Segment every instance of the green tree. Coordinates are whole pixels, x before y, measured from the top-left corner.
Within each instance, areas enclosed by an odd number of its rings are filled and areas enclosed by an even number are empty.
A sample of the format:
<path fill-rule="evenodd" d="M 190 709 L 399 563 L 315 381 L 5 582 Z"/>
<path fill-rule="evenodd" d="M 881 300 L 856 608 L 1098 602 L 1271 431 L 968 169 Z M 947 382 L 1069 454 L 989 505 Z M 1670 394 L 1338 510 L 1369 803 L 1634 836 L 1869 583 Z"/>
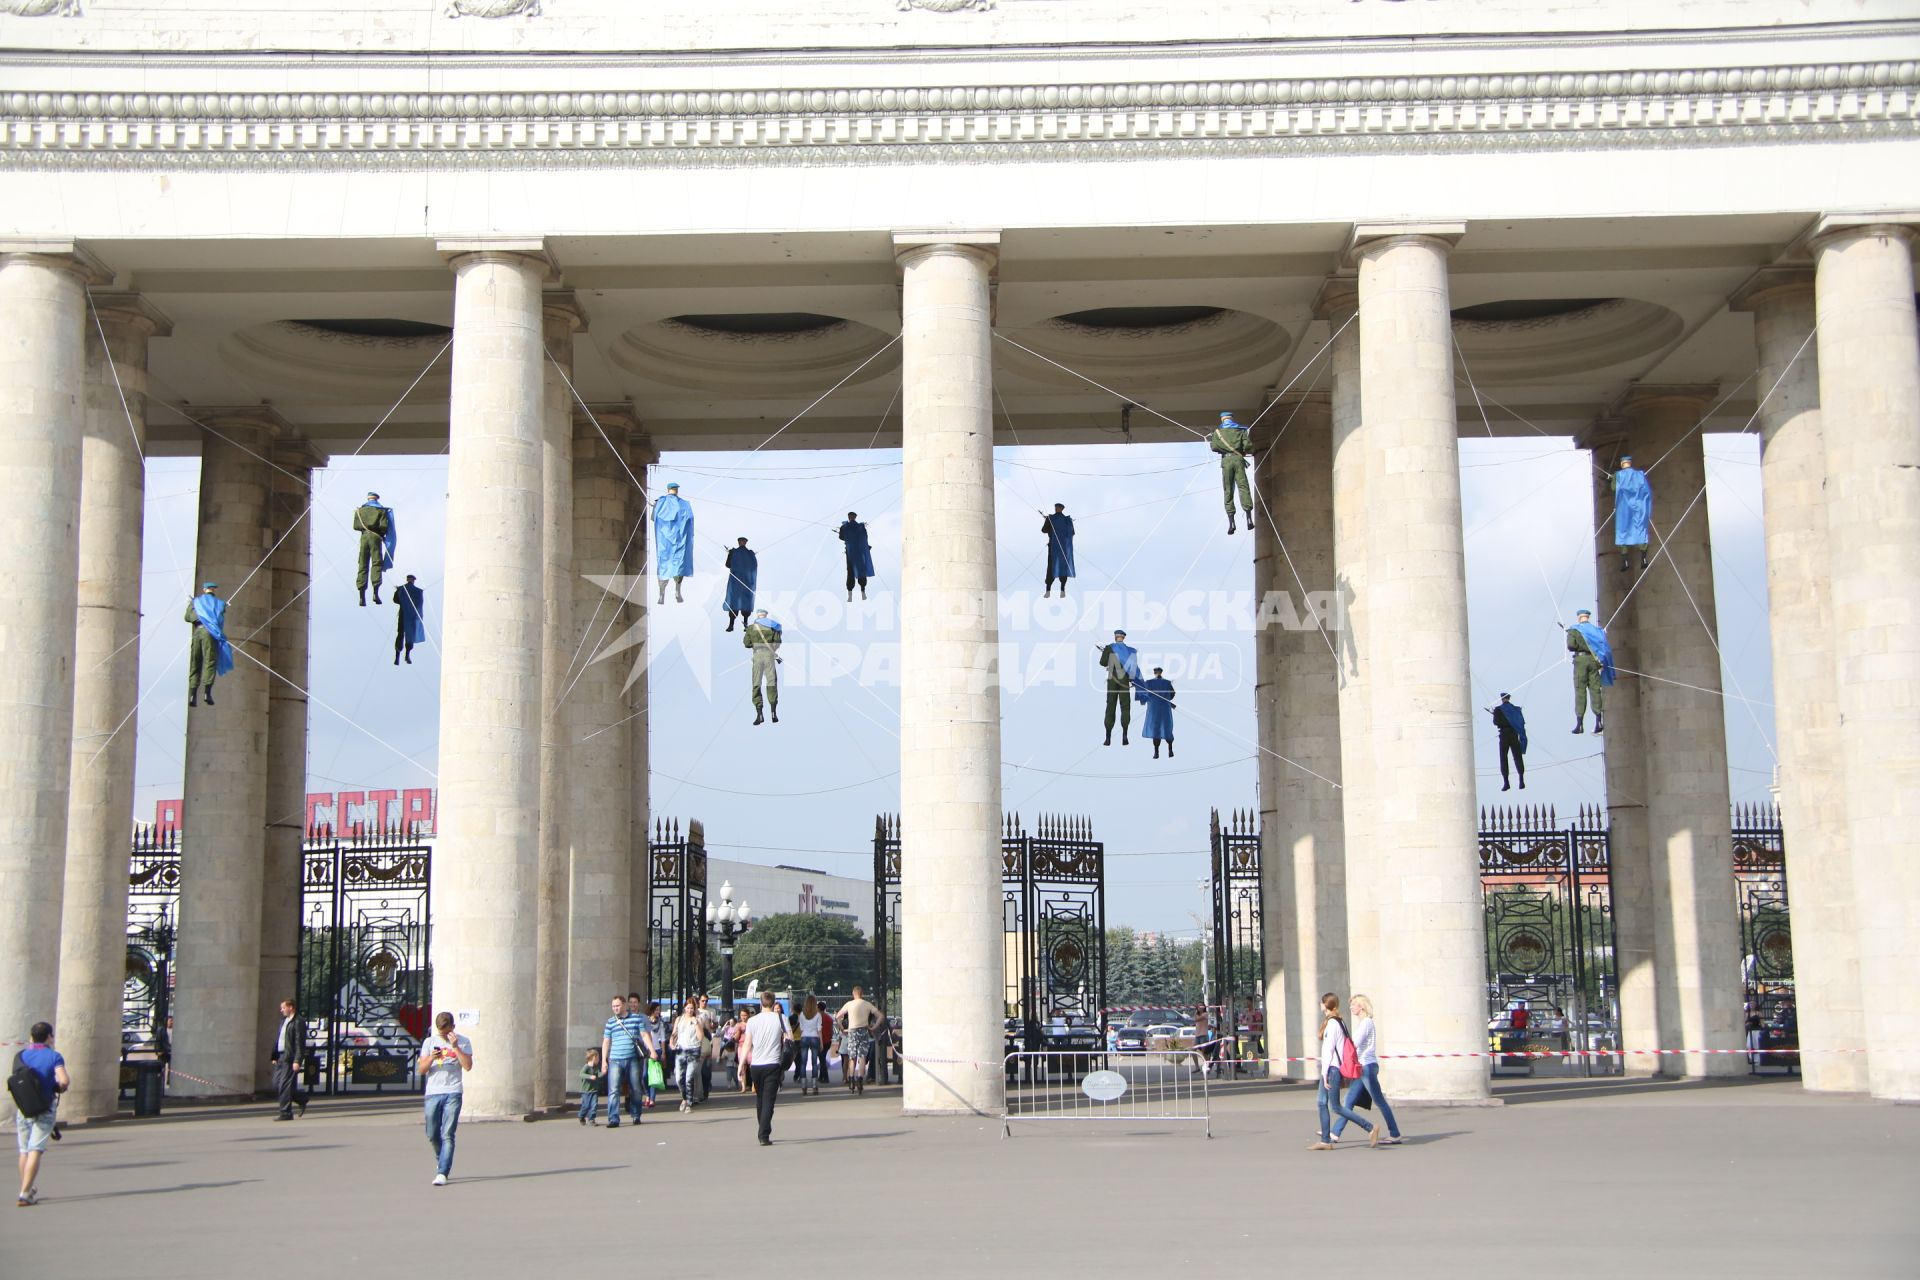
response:
<path fill-rule="evenodd" d="M 868 981 L 872 952 L 863 932 L 849 922 L 821 915 L 791 913 L 772 915 L 757 921 L 736 946 L 734 970 L 742 990 L 750 976 L 759 979 L 762 989 L 777 989 L 845 999 L 852 985 Z"/>

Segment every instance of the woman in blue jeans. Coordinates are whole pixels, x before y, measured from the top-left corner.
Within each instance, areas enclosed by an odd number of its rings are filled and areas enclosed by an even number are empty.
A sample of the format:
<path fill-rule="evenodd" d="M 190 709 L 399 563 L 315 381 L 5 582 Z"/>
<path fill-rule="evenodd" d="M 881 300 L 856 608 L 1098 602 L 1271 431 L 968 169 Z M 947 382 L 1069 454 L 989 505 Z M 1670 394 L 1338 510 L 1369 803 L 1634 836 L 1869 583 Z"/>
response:
<path fill-rule="evenodd" d="M 1350 1000 L 1354 1041 L 1363 1075 L 1348 1085 L 1342 1119 L 1336 1122 L 1331 1131 L 1332 1140 L 1337 1141 L 1345 1124 L 1345 1119 L 1360 1098 L 1363 1089 L 1371 1098 L 1389 1134 L 1384 1138 L 1375 1137 L 1375 1145 L 1398 1145 L 1402 1140 L 1394 1114 L 1379 1084 L 1379 1066 L 1372 1006 L 1368 997 L 1356 993 Z"/>
<path fill-rule="evenodd" d="M 1325 993 L 1321 999 L 1322 1010 L 1318 1097 L 1319 1127 L 1318 1140 L 1308 1148 L 1314 1151 L 1334 1150 L 1334 1142 L 1329 1133 L 1329 1111 L 1360 1126 L 1371 1134 L 1375 1133 L 1372 1124 L 1353 1113 L 1341 1100 L 1342 1060 L 1348 1037 L 1346 1029 L 1339 1016 L 1339 1002 L 1335 993 Z"/>
<path fill-rule="evenodd" d="M 456 1034 L 453 1014 L 443 1011 L 434 1020 L 435 1033 L 423 1044 L 418 1066 L 423 1080 L 425 1131 L 436 1155 L 437 1169 L 432 1185 L 438 1187 L 447 1185 L 455 1153 L 455 1137 L 463 1096 L 463 1075 L 473 1067 L 472 1046 L 469 1038 Z"/>

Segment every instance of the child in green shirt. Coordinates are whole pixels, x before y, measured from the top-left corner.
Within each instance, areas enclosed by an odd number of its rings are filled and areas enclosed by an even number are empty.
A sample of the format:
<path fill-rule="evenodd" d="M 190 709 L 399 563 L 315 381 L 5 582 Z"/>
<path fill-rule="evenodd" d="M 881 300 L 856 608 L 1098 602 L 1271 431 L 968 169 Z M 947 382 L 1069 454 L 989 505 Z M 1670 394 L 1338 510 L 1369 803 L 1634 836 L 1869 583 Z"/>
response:
<path fill-rule="evenodd" d="M 585 1054 L 585 1061 L 580 1073 L 581 1102 L 579 1112 L 579 1122 L 584 1125 L 596 1124 L 597 1104 L 604 1085 L 605 1075 L 600 1063 L 600 1054 L 598 1048 L 588 1048 Z"/>

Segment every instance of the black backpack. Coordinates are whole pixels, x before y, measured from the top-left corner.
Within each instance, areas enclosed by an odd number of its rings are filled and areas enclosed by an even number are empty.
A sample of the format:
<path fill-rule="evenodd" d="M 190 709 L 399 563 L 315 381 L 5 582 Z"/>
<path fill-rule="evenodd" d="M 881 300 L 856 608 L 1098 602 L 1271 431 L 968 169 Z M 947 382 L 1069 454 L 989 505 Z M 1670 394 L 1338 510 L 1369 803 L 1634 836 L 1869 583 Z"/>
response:
<path fill-rule="evenodd" d="M 23 1057 L 24 1051 L 16 1052 L 11 1073 L 7 1080 L 7 1088 L 20 1114 L 31 1120 L 45 1113 L 50 1105 L 40 1076 L 24 1064 Z"/>

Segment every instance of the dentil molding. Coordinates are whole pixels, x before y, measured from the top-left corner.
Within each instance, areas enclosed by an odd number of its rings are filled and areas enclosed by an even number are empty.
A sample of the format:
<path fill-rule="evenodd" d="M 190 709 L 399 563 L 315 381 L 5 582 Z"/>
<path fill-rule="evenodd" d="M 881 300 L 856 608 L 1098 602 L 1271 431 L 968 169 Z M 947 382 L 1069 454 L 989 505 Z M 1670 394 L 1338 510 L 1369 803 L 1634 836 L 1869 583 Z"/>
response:
<path fill-rule="evenodd" d="M 939 87 L 449 93 L 8 92 L 0 95 L 0 168 L 126 168 L 589 167 L 599 164 L 877 163 L 1186 153 L 1440 152 L 1657 145 L 1708 145 L 1913 135 L 1920 122 L 1920 65 L 1910 60 L 1658 71 Z M 473 9 L 505 0 L 465 0 Z"/>

